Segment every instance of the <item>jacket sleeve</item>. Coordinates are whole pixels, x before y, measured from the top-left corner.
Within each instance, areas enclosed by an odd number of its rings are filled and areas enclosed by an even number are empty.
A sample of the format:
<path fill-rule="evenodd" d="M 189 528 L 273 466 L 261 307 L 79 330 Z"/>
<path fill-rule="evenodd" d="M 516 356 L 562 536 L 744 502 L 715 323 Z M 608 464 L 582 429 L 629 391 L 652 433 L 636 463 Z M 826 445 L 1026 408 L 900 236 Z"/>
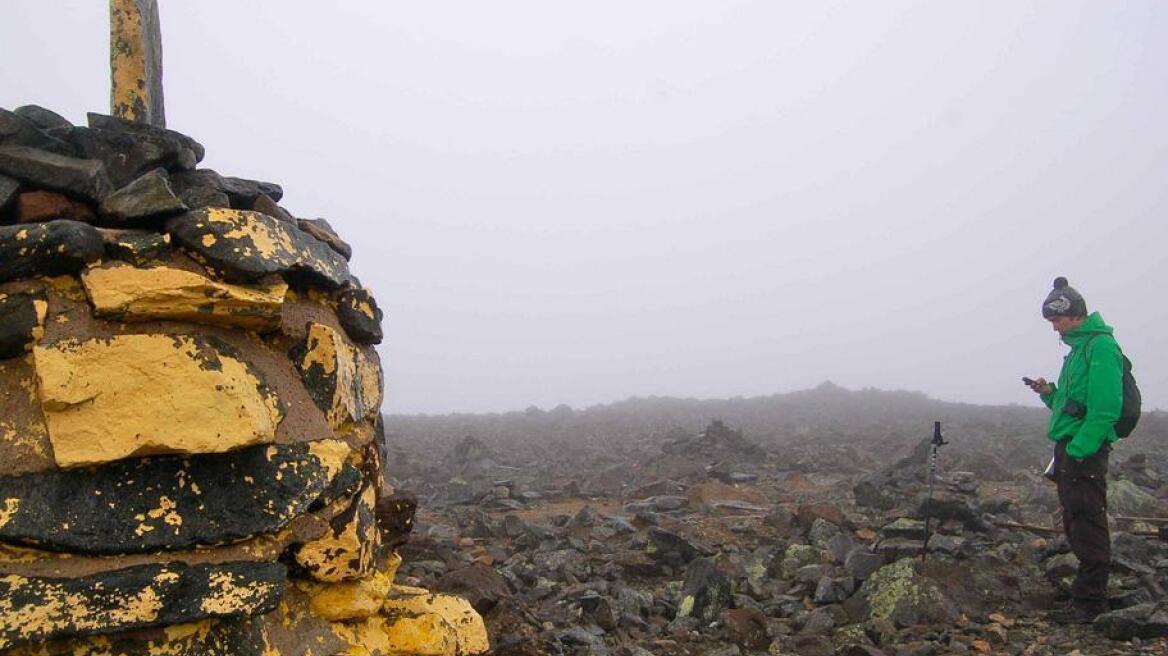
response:
<path fill-rule="evenodd" d="M 1065 450 L 1070 456 L 1081 459 L 1095 454 L 1114 432 L 1114 424 L 1119 418 L 1122 410 L 1123 396 L 1122 386 L 1123 360 L 1118 344 L 1111 338 L 1096 338 L 1087 352 L 1088 366 L 1087 397 L 1085 401 L 1087 413 L 1081 426 Z"/>

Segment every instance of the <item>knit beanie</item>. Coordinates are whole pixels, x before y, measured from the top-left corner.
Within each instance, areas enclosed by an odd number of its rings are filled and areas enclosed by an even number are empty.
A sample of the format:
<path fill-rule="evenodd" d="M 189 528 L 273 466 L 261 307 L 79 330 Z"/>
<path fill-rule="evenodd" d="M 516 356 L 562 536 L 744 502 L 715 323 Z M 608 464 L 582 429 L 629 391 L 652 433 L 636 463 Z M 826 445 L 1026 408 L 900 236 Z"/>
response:
<path fill-rule="evenodd" d="M 1074 288 L 1070 287 L 1066 278 L 1060 276 L 1053 281 L 1053 288 L 1044 301 L 1042 307 L 1043 318 L 1049 320 L 1058 316 L 1077 317 L 1087 315 L 1087 307 L 1084 299 Z"/>

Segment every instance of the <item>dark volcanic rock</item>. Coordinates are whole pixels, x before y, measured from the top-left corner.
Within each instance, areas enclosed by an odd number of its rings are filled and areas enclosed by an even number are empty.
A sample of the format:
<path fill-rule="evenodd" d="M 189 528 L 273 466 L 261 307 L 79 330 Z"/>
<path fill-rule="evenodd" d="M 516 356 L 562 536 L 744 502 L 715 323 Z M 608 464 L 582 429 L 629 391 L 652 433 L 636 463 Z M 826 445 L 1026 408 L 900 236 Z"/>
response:
<path fill-rule="evenodd" d="M 278 202 L 283 197 L 283 190 L 278 184 L 235 177 L 223 177 L 223 190 L 231 200 L 233 207 L 241 209 L 253 209 L 260 195 L 265 195 L 273 201 Z"/>
<path fill-rule="evenodd" d="M 262 614 L 275 609 L 284 592 L 286 568 L 280 563 L 242 562 L 191 566 L 178 563 L 144 565 L 72 579 L 9 576 L 0 578 L 0 648 L 57 638 L 117 632 L 128 629 L 169 625 L 214 617 L 241 617 Z"/>
<path fill-rule="evenodd" d="M 102 256 L 103 248 L 101 235 L 94 227 L 83 223 L 62 220 L 44 223 L 7 226 L 0 226 L 0 282 L 42 275 L 49 276 L 75 273 Z"/>
<path fill-rule="evenodd" d="M 30 120 L 15 113 L 0 108 L 0 145 L 24 146 L 70 157 L 74 155 L 73 148 L 68 144 L 50 135 Z"/>
<path fill-rule="evenodd" d="M 13 113 L 25 119 L 40 129 L 47 131 L 68 130 L 74 126 L 69 121 L 60 115 L 52 111 L 37 105 L 26 105 L 14 109 Z"/>
<path fill-rule="evenodd" d="M 3 211 L 16 201 L 20 187 L 18 180 L 0 174 L 0 211 Z"/>
<path fill-rule="evenodd" d="M 101 230 L 106 256 L 110 258 L 130 263 L 136 266 L 143 267 L 162 258 L 173 249 L 168 235 L 144 230 Z"/>
<path fill-rule="evenodd" d="M 0 478 L 0 495 L 10 510 L 0 528 L 0 541 L 36 546 L 44 549 L 96 554 L 140 553 L 235 541 L 278 530 L 319 500 L 339 471 L 352 468 L 316 454 L 329 452 L 327 440 L 317 443 L 262 445 L 221 454 L 126 459 L 91 468 L 49 471 Z"/>
<path fill-rule="evenodd" d="M 43 294 L 24 293 L 7 295 L 0 294 L 0 360 L 20 356 L 30 351 L 42 332 L 47 305 Z"/>
<path fill-rule="evenodd" d="M 303 231 L 324 243 L 348 260 L 352 257 L 352 247 L 341 238 L 325 219 L 299 219 L 297 223 L 299 228 Z"/>
<path fill-rule="evenodd" d="M 170 183 L 173 190 L 190 209 L 195 210 L 211 207 L 226 208 L 231 207 L 231 201 L 223 189 L 223 181 L 221 176 L 213 170 L 207 169 L 194 170 L 196 171 L 178 172 L 170 174 Z"/>
<path fill-rule="evenodd" d="M 675 533 L 654 527 L 649 530 L 648 534 L 649 544 L 647 550 L 650 556 L 655 560 L 664 564 L 676 567 L 683 565 L 700 556 L 709 556 L 715 553 L 710 547 L 688 540 Z"/>
<path fill-rule="evenodd" d="M 468 566 L 449 571 L 440 578 L 437 585 L 439 591 L 460 596 L 466 598 L 479 613 L 487 613 L 495 607 L 499 601 L 510 596 L 510 591 L 503 577 L 491 567 L 481 563 L 474 563 Z"/>
<path fill-rule="evenodd" d="M 343 288 L 351 279 L 346 261 L 331 249 L 289 224 L 256 212 L 236 210 L 204 209 L 186 213 L 167 221 L 167 230 L 178 244 L 212 267 L 221 271 L 227 279 L 240 282 L 250 282 L 273 273 L 283 274 L 293 283 L 330 289 Z"/>
<path fill-rule="evenodd" d="M 172 171 L 184 171 L 194 169 L 196 163 L 202 159 L 203 149 L 197 142 L 177 132 L 115 117 L 90 113 L 88 117 L 90 128 L 75 128 L 70 135 L 71 141 L 83 156 L 104 162 L 114 187 L 122 187 L 154 168 L 162 168 Z"/>
<path fill-rule="evenodd" d="M 96 203 L 112 191 L 112 186 L 104 165 L 100 161 L 76 158 L 21 146 L 0 146 L 0 172 L 36 187 L 60 191 Z"/>
<path fill-rule="evenodd" d="M 395 547 L 405 543 L 413 528 L 414 518 L 417 507 L 417 498 L 413 494 L 400 492 L 390 495 L 386 495 L 379 498 L 376 507 L 377 522 L 382 534 L 382 543 L 391 547 Z"/>
<path fill-rule="evenodd" d="M 379 344 L 383 338 L 381 323 L 383 319 L 383 314 L 372 295 L 362 287 L 345 289 L 338 298 L 338 318 L 347 335 L 356 342 L 364 344 Z"/>
<path fill-rule="evenodd" d="M 691 616 L 706 624 L 719 618 L 722 612 L 732 605 L 732 588 L 730 580 L 718 569 L 710 558 L 699 558 L 691 562 L 686 569 L 686 576 L 682 590 L 682 597 L 679 607 L 678 615 L 682 617 Z"/>
<path fill-rule="evenodd" d="M 187 211 L 188 207 L 174 194 L 169 185 L 165 169 L 154 169 L 114 192 L 104 199 L 98 209 L 104 218 L 117 222 L 138 222 L 145 219 L 158 219 Z"/>
<path fill-rule="evenodd" d="M 1119 610 L 1105 613 L 1096 618 L 1094 625 L 1095 630 L 1113 640 L 1130 640 L 1134 638 L 1147 639 L 1168 636 L 1168 609 L 1154 602 L 1150 602 Z"/>
<path fill-rule="evenodd" d="M 297 219 L 285 210 L 269 197 L 265 194 L 260 194 L 257 198 L 251 209 L 288 223 L 297 224 Z M 303 226 L 297 226 L 304 230 Z"/>
<path fill-rule="evenodd" d="M 169 632 L 164 628 L 142 629 L 122 632 L 98 638 L 90 637 L 56 640 L 42 647 L 38 644 L 39 653 L 49 656 L 81 655 L 94 656 L 101 654 L 124 656 L 154 656 L 162 654 L 169 656 L 261 656 L 272 654 L 265 639 L 264 622 L 260 616 L 240 618 L 211 620 L 205 628 L 192 632 L 174 631 Z M 96 651 L 94 643 L 97 639 L 101 641 L 100 651 Z"/>

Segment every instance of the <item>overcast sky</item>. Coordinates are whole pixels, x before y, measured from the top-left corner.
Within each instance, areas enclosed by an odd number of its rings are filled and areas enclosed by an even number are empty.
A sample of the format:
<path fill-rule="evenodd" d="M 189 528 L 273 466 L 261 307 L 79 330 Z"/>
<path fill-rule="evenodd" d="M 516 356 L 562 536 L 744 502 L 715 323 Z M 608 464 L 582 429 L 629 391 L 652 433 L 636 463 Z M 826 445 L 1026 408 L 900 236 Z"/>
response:
<path fill-rule="evenodd" d="M 1161 2 L 604 2 L 356 2 L 161 0 L 167 121 L 207 146 L 206 168 L 283 184 L 284 207 L 300 217 L 325 217 L 356 247 L 351 268 L 375 293 L 387 316 L 383 354 L 390 412 L 497 411 L 566 403 L 577 408 L 636 395 L 749 396 L 796 390 L 830 379 L 843 386 L 915 389 L 937 398 L 974 403 L 1035 403 L 1019 376 L 1056 376 L 1065 350 L 1038 311 L 1054 277 L 1063 274 L 1114 327 L 1151 407 L 1168 408 L 1164 329 L 1168 324 L 1168 4 Z M 0 107 L 39 103 L 83 124 L 86 111 L 108 111 L 108 5 L 98 0 L 5 0 L 0 33 Z"/>

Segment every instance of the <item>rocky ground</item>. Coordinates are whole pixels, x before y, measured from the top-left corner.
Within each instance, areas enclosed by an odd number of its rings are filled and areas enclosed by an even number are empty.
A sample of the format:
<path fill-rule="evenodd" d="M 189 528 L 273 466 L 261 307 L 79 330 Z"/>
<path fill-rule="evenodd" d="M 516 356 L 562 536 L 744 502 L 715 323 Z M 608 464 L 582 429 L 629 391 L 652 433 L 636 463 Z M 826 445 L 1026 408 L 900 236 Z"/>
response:
<path fill-rule="evenodd" d="M 1153 412 L 1112 457 L 1111 505 L 1114 551 L 1111 612 L 1087 627 L 1054 625 L 1050 612 L 1065 600 L 1076 561 L 1059 533 L 1055 489 L 1040 473 L 1050 451 L 1041 434 L 1045 412 L 1023 408 L 984 408 L 937 403 L 912 394 L 846 391 L 829 386 L 798 395 L 716 404 L 655 400 L 576 411 L 566 408 L 504 415 L 387 418 L 393 486 L 417 495 L 420 506 L 401 572 L 413 583 L 467 596 L 485 616 L 498 654 L 850 654 L 1168 654 L 1168 603 L 1161 600 L 1168 581 L 1168 542 L 1157 539 L 1155 518 L 1168 516 L 1167 417 Z M 927 417 L 945 418 L 948 444 L 940 449 L 934 502 L 926 505 L 931 424 Z M 932 517 L 928 554 L 922 557 L 925 509 Z"/>

